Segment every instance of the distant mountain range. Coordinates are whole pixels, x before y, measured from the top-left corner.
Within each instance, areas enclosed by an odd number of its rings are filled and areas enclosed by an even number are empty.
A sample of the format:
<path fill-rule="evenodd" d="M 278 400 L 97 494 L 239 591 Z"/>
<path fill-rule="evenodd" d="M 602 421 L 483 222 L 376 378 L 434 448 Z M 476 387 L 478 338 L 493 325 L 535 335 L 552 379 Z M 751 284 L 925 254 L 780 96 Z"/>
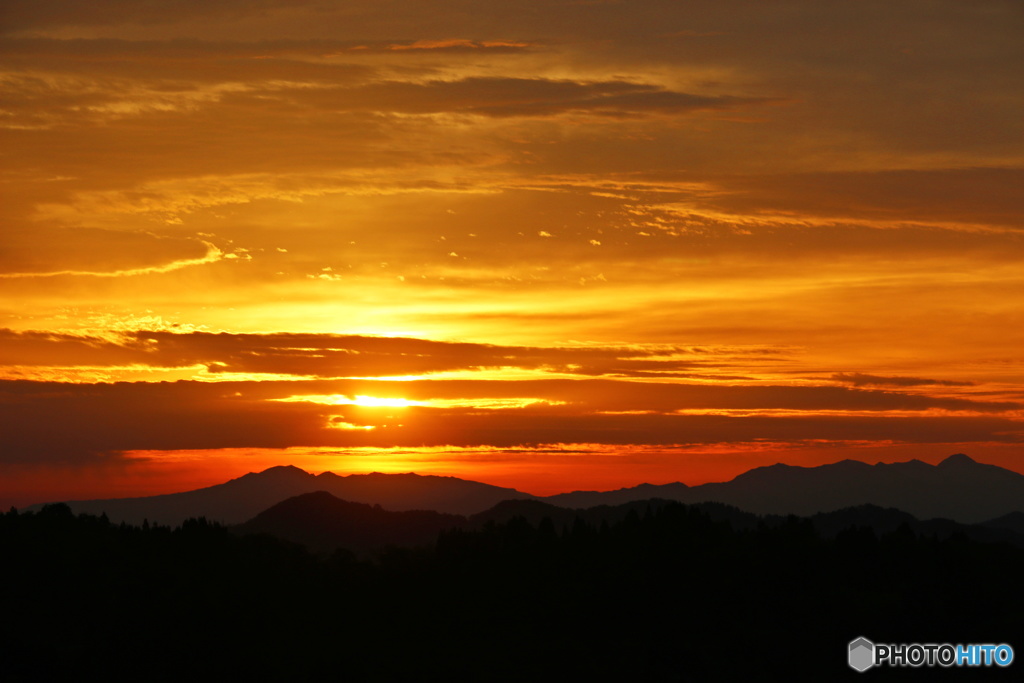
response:
<path fill-rule="evenodd" d="M 661 499 L 689 503 L 720 502 L 753 514 L 810 516 L 865 505 L 894 508 L 922 520 L 940 518 L 971 524 L 1004 517 L 1008 529 L 1020 528 L 1021 520 L 1010 513 L 1024 513 L 1024 475 L 992 465 L 978 463 L 964 454 L 954 455 L 934 466 L 917 460 L 899 463 L 871 465 L 851 460 L 815 467 L 800 467 L 779 464 L 753 469 L 727 482 L 690 486 L 680 483 L 640 486 L 604 492 L 579 491 L 540 498 L 512 489 L 449 477 L 423 476 L 414 474 L 314 475 L 292 466 L 275 467 L 203 489 L 181 493 L 139 498 L 67 502 L 74 512 L 106 513 L 112 521 L 141 524 L 142 520 L 176 526 L 189 517 L 204 517 L 229 524 L 241 524 L 280 502 L 303 494 L 324 491 L 343 501 L 377 505 L 388 511 L 424 510 L 457 515 L 474 515 L 509 500 L 528 500 L 573 509 L 613 506 L 638 500 Z"/>
<path fill-rule="evenodd" d="M 880 463 L 874 465 L 852 460 L 814 467 L 803 467 L 780 464 L 756 468 L 723 483 L 712 483 L 691 487 L 678 483 L 657 486 L 645 484 L 632 488 L 606 492 L 575 492 L 551 496 L 543 500 L 565 507 L 584 508 L 646 498 L 662 498 L 688 503 L 714 501 L 729 504 L 751 513 L 806 516 L 868 504 L 902 510 L 919 519 L 945 518 L 964 523 L 977 523 L 1014 512 L 1024 512 L 1024 475 L 993 465 L 979 463 L 964 454 L 955 454 L 933 466 L 919 460 L 890 464 Z"/>
<path fill-rule="evenodd" d="M 201 517 L 231 525 L 245 522 L 273 505 L 302 494 L 323 491 L 345 501 L 378 505 L 392 511 L 427 510 L 452 514 L 472 514 L 489 508 L 504 500 L 534 497 L 516 490 L 450 477 L 374 473 L 340 476 L 330 472 L 314 475 L 293 466 L 276 466 L 258 473 L 250 473 L 222 484 L 187 492 L 146 497 L 66 502 L 75 513 L 106 514 L 111 521 L 140 524 L 145 520 L 154 523 L 176 526 L 190 517 Z M 41 504 L 27 509 L 40 509 Z"/>

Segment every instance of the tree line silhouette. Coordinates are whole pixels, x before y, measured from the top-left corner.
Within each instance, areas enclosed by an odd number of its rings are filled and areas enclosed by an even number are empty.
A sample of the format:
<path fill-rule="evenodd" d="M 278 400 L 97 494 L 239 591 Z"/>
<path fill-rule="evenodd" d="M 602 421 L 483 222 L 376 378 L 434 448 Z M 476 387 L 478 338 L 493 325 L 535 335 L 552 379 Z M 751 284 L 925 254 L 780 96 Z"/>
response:
<path fill-rule="evenodd" d="M 104 516 L 73 515 L 67 505 L 50 505 L 37 512 L 0 514 L 0 593 L 4 607 L 2 642 L 5 681 L 57 680 L 90 672 L 104 679 L 207 680 L 253 676 L 260 680 L 532 680 L 833 680 L 860 675 L 846 666 L 846 643 L 862 634 L 875 642 L 1006 643 L 1024 648 L 1023 549 L 1002 543 L 979 543 L 957 533 L 945 539 L 916 535 L 907 525 L 883 535 L 854 526 L 831 538 L 820 538 L 809 520 L 790 516 L 783 523 L 739 529 L 692 506 L 653 501 L 557 524 L 549 516 L 533 522 L 523 517 L 442 531 L 429 546 L 388 548 L 367 559 L 343 548 L 320 554 L 269 535 L 242 535 L 204 519 L 189 519 L 181 527 L 113 525 Z M 968 679 L 980 673 L 993 677 L 1007 670 L 872 669 L 870 676 Z"/>

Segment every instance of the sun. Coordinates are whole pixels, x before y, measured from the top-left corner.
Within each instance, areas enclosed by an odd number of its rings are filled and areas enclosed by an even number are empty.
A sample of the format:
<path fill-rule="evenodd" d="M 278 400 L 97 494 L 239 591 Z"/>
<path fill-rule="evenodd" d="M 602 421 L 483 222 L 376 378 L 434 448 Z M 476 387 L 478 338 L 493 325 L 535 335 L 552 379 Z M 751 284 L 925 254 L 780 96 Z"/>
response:
<path fill-rule="evenodd" d="M 333 394 L 329 395 L 301 395 L 284 398 L 275 398 L 267 400 L 279 402 L 302 402 L 329 405 L 345 405 L 376 408 L 380 407 L 397 408 L 419 406 L 426 406 L 425 402 L 391 397 L 378 397 L 363 395 L 352 396 L 340 394 Z"/>

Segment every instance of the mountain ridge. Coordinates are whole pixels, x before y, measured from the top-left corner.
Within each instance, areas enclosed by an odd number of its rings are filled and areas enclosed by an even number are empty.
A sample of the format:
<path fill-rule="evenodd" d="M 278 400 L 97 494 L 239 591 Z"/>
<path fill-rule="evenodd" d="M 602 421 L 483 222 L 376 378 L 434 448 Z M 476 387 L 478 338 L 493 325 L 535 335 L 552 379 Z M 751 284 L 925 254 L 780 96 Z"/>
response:
<path fill-rule="evenodd" d="M 395 474 L 378 473 L 339 475 L 329 472 L 314 475 L 292 465 L 278 465 L 259 472 L 251 472 L 220 484 L 184 492 L 132 498 L 64 501 L 75 513 L 105 514 L 113 521 L 140 525 L 143 521 L 176 526 L 189 517 L 203 517 L 230 525 L 243 523 L 272 506 L 294 496 L 324 490 L 341 499 L 355 503 L 376 504 L 393 511 L 425 510 L 453 514 L 470 514 L 484 510 L 503 500 L 533 497 L 517 490 L 456 478 L 411 473 Z M 41 509 L 44 504 L 28 506 L 29 511 Z"/>
<path fill-rule="evenodd" d="M 710 502 L 687 505 L 663 499 L 638 500 L 612 506 L 604 505 L 586 509 L 563 508 L 538 500 L 506 500 L 483 512 L 468 516 L 422 511 L 391 512 L 372 505 L 343 501 L 324 491 L 299 495 L 277 504 L 243 524 L 231 528 L 233 532 L 241 535 L 265 533 L 301 545 L 314 552 L 331 553 L 340 549 L 367 556 L 390 547 L 432 547 L 442 533 L 473 532 L 518 521 L 539 529 L 545 526 L 553 533 L 563 535 L 582 523 L 594 529 L 620 524 L 632 514 L 638 519 L 667 506 L 681 505 L 715 523 L 728 523 L 734 531 L 756 531 L 762 529 L 780 529 L 792 524 L 793 516 L 756 515 L 725 504 Z M 981 524 L 963 524 L 946 519 L 921 520 L 903 511 L 871 505 L 863 505 L 800 518 L 811 525 L 820 537 L 828 539 L 853 534 L 867 541 L 866 530 L 877 540 L 887 535 L 905 533 L 945 540 L 958 534 L 977 542 L 1001 542 L 1024 548 L 1024 532 L 1015 526 L 1016 519 L 997 518 Z"/>
<path fill-rule="evenodd" d="M 963 523 L 976 523 L 1024 511 L 1024 475 L 991 464 L 979 463 L 959 452 L 933 466 L 918 459 L 895 463 L 868 463 L 849 459 L 823 465 L 808 467 L 778 463 L 749 470 L 728 481 L 689 486 L 680 482 L 657 485 L 645 484 L 608 491 L 576 491 L 548 496 L 536 496 L 513 489 L 448 476 L 380 473 L 338 475 L 329 471 L 314 475 L 292 465 L 282 465 L 246 474 L 221 484 L 186 492 L 147 497 L 66 502 L 75 512 L 106 513 L 111 520 L 139 524 L 145 519 L 162 524 L 177 524 L 189 517 L 203 516 L 229 524 L 239 524 L 289 497 L 322 490 L 349 502 L 375 504 L 392 511 L 427 510 L 451 514 L 470 515 L 482 512 L 505 500 L 536 500 L 561 507 L 579 509 L 656 498 L 686 503 L 721 502 L 751 513 L 806 516 L 864 505 L 899 509 L 921 519 L 945 518 Z"/>

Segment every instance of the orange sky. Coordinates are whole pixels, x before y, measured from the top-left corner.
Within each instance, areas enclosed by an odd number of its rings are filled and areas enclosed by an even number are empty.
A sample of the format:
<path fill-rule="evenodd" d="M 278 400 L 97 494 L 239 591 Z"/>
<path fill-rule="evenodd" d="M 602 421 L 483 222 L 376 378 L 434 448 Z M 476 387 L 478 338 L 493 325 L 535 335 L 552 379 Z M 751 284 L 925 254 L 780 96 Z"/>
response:
<path fill-rule="evenodd" d="M 1023 472 L 1024 340 L 1024 11 L 1016 0 L 890 2 L 600 1 L 260 1 L 6 0 L 0 23 L 0 505 L 167 492 L 216 483 L 270 465 L 292 463 L 314 472 L 410 471 L 456 475 L 541 493 L 675 481 L 700 484 L 778 461 L 811 465 L 843 459 L 936 461 L 957 451 Z"/>

